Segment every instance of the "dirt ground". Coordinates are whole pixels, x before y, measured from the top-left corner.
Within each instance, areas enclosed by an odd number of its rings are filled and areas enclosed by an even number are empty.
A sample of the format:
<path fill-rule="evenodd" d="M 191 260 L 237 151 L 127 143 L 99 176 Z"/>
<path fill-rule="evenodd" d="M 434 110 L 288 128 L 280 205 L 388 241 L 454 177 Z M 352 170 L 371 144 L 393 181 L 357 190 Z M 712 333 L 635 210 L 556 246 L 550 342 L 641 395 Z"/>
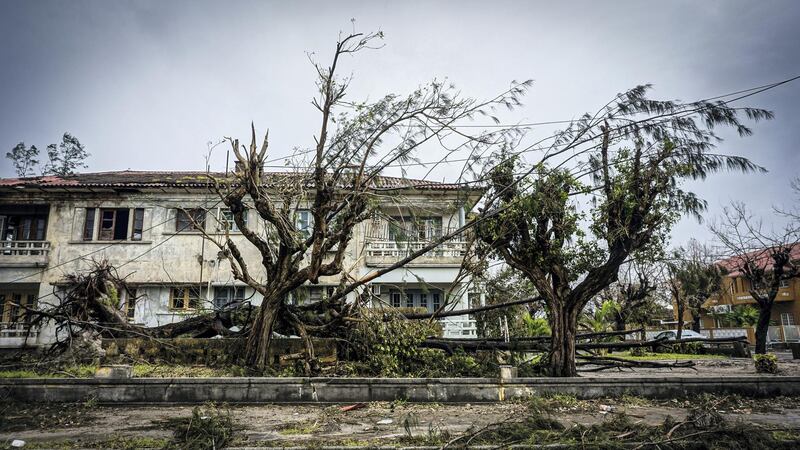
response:
<path fill-rule="evenodd" d="M 239 429 L 233 444 L 239 446 L 266 447 L 304 447 L 326 445 L 387 445 L 407 443 L 410 437 L 424 438 L 433 434 L 453 436 L 524 414 L 531 405 L 527 402 L 496 404 L 469 404 L 457 405 L 392 403 L 380 402 L 354 405 L 271 405 L 222 407 L 230 412 Z M 171 438 L 174 432 L 166 425 L 171 419 L 192 417 L 192 406 L 124 407 L 84 405 L 15 405 L 5 410 L 0 425 L 0 447 L 14 439 L 27 441 L 25 448 L 127 448 L 158 447 Z M 623 413 L 637 424 L 660 425 L 669 416 L 678 421 L 684 420 L 697 400 L 652 401 L 634 397 L 585 401 L 555 396 L 544 401 L 547 414 L 568 428 L 580 424 L 588 426 L 601 423 Z M 716 409 L 726 419 L 771 427 L 800 427 L 800 398 L 781 398 L 762 400 L 729 397 L 721 399 Z"/>

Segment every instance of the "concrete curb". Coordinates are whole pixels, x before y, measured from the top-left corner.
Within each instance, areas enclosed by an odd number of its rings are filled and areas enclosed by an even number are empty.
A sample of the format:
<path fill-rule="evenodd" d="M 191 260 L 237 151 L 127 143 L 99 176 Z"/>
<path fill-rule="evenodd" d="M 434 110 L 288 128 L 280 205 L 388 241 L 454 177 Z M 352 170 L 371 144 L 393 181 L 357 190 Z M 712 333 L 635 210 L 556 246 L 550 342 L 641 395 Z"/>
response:
<path fill-rule="evenodd" d="M 653 398 L 669 398 L 693 396 L 705 393 L 732 394 L 760 397 L 784 395 L 800 395 L 800 376 L 681 377 L 599 378 L 588 377 L 568 378 L 518 378 L 502 380 L 494 378 L 287 378 L 143 378 L 121 379 L 68 379 L 38 378 L 0 379 L 0 401 L 35 402 L 78 402 L 93 398 L 102 403 L 153 404 L 197 404 L 209 401 L 233 403 L 337 403 L 403 400 L 414 402 L 463 403 L 498 402 L 549 394 L 570 394 L 582 399 L 620 396 L 625 394 Z"/>

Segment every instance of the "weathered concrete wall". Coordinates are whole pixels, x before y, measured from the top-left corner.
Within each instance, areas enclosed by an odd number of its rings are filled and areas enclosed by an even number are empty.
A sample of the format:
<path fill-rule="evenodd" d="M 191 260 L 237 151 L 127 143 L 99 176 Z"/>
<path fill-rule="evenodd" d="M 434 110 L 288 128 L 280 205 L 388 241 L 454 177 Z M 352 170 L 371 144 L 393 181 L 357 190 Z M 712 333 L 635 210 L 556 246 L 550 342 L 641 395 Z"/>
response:
<path fill-rule="evenodd" d="M 213 367 L 235 364 L 245 344 L 239 339 L 201 339 L 185 338 L 162 340 L 132 338 L 130 339 L 104 339 L 102 345 L 106 353 L 102 363 L 127 363 L 132 360 L 142 360 L 155 363 L 201 365 Z M 286 359 L 287 355 L 298 354 L 304 351 L 303 341 L 298 338 L 276 338 L 271 341 L 269 359 L 277 366 L 291 365 L 292 359 Z M 335 361 L 337 355 L 336 342 L 332 339 L 313 339 L 315 353 L 318 358 L 329 361 Z"/>
<path fill-rule="evenodd" d="M 800 395 L 800 377 L 745 376 L 708 378 L 688 377 L 643 378 L 519 378 L 504 381 L 482 378 L 458 379 L 280 378 L 214 378 L 198 379 L 184 378 L 162 379 L 0 379 L 0 400 L 25 402 L 76 402 L 94 398 L 103 403 L 183 403 L 190 404 L 211 401 L 234 403 L 325 403 L 387 401 L 402 399 L 413 402 L 435 402 L 448 403 L 471 402 L 497 402 L 555 393 L 572 394 L 582 399 L 619 396 L 624 394 L 655 398 L 672 398 L 698 395 L 703 393 L 736 394 L 762 397 L 782 395 Z"/>

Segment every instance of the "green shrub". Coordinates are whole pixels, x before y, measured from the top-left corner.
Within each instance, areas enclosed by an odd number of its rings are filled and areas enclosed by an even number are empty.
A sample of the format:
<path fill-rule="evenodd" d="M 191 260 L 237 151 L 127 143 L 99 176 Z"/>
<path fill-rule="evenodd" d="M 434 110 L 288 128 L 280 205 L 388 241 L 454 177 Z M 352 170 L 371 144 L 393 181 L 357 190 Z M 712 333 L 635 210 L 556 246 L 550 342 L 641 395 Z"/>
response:
<path fill-rule="evenodd" d="M 399 317 L 393 317 L 399 313 L 389 310 L 364 313 L 364 321 L 359 323 L 350 336 L 348 352 L 350 357 L 367 363 L 370 372 L 376 376 L 393 377 L 404 376 L 413 370 L 413 361 L 425 352 L 417 346 L 429 336 L 436 336 L 440 334 L 440 327 L 438 323 L 425 320 L 405 320 Z"/>
<path fill-rule="evenodd" d="M 754 355 L 754 360 L 756 371 L 759 373 L 767 373 L 774 374 L 778 373 L 778 368 L 777 359 L 776 355 L 769 353 L 771 354 L 758 354 Z"/>
<path fill-rule="evenodd" d="M 630 356 L 639 357 L 643 357 L 647 355 L 647 350 L 643 347 L 632 347 L 630 351 Z"/>
<path fill-rule="evenodd" d="M 675 353 L 688 354 L 703 354 L 703 346 L 701 342 L 688 342 L 679 344 L 673 346 L 673 350 Z"/>

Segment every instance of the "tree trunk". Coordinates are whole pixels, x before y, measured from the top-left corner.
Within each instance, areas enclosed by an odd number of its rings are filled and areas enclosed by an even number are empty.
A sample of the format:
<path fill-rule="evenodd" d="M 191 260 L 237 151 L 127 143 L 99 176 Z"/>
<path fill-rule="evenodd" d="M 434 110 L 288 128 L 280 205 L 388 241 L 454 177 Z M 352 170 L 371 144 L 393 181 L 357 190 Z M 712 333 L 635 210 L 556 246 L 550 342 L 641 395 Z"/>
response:
<path fill-rule="evenodd" d="M 270 364 L 268 357 L 270 344 L 274 325 L 279 313 L 281 302 L 281 296 L 274 294 L 263 300 L 257 316 L 250 331 L 247 341 L 244 364 L 251 369 L 262 370 L 266 369 Z"/>
<path fill-rule="evenodd" d="M 575 308 L 566 308 L 560 305 L 551 305 L 550 317 L 551 337 L 551 345 L 549 365 L 550 376 L 557 377 L 572 377 L 577 376 L 577 370 L 575 362 L 575 341 L 577 333 L 577 315 L 573 309 Z"/>
<path fill-rule="evenodd" d="M 696 315 L 692 314 L 692 330 L 698 333 L 700 333 L 701 327 L 701 319 L 699 313 Z"/>
<path fill-rule="evenodd" d="M 681 339 L 681 335 L 682 335 L 685 310 L 685 306 L 682 302 L 678 301 L 676 304 L 677 312 L 677 334 L 676 339 Z"/>
<path fill-rule="evenodd" d="M 755 353 L 760 354 L 766 353 L 768 332 L 771 315 L 772 304 L 771 303 L 764 305 L 760 305 L 760 310 L 755 332 L 756 340 L 756 344 Z"/>

